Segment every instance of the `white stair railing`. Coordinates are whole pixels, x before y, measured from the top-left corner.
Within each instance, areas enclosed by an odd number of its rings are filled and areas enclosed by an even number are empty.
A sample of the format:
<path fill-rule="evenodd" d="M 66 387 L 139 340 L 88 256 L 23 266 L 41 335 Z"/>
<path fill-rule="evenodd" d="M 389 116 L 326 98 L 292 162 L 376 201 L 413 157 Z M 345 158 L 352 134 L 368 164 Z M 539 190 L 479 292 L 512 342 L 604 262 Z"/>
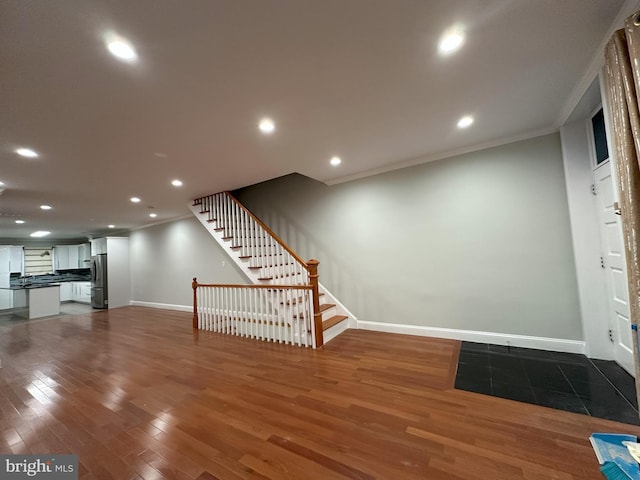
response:
<path fill-rule="evenodd" d="M 257 272 L 259 281 L 269 282 L 270 284 L 309 285 L 309 276 L 307 263 L 294 252 L 272 231 L 241 204 L 227 191 L 195 199 L 194 205 L 200 207 L 200 214 L 207 214 L 207 222 L 214 225 L 214 231 L 222 233 L 224 241 L 231 241 L 231 249 L 237 251 L 240 258 L 245 258 L 249 260 L 249 269 Z"/>
<path fill-rule="evenodd" d="M 228 191 L 197 198 L 189 206 L 191 211 L 245 275 L 251 284 L 272 288 L 311 287 L 312 313 L 299 314 L 285 303 L 263 300 L 262 305 L 269 305 L 271 318 L 281 319 L 282 328 L 297 329 L 300 318 L 311 322 L 313 347 L 319 347 L 349 327 L 349 322 L 342 321 L 355 317 L 325 288 L 318 283 L 318 261 L 312 259 L 305 262 L 267 226 L 240 203 Z M 216 325 L 216 329 L 224 329 L 232 317 L 231 313 L 245 319 L 238 325 L 249 326 L 245 321 L 264 320 L 255 316 L 268 310 L 253 311 L 253 303 L 249 304 L 220 306 L 220 302 L 247 294 L 235 293 L 229 297 L 222 297 L 218 294 L 212 296 L 212 305 L 199 311 L 194 309 L 194 328 L 199 328 L 203 325 Z M 202 323 L 200 316 L 214 313 L 218 323 Z M 197 285 L 194 289 L 194 306 L 196 302 Z M 258 299 L 263 299 L 265 292 L 256 295 Z M 233 289 L 247 287 L 247 285 L 235 285 Z M 320 303 L 321 289 L 323 297 L 322 309 Z M 250 309 L 244 312 L 245 307 Z"/>
<path fill-rule="evenodd" d="M 315 347 L 317 343 L 314 319 L 313 285 L 247 285 L 201 284 L 194 278 L 192 284 L 194 295 L 194 308 L 193 327 L 199 329 L 268 341 L 308 347 Z"/>

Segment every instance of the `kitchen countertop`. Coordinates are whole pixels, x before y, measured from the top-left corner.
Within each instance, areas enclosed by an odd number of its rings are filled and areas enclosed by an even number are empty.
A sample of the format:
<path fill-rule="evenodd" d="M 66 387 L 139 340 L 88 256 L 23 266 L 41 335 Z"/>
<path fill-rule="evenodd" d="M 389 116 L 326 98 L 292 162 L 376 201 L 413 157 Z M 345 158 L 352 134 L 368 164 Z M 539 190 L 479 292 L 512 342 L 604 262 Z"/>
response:
<path fill-rule="evenodd" d="M 26 290 L 42 288 L 56 287 L 60 287 L 60 283 L 51 283 L 47 284 L 37 284 L 21 286 L 0 287 L 0 290 Z"/>

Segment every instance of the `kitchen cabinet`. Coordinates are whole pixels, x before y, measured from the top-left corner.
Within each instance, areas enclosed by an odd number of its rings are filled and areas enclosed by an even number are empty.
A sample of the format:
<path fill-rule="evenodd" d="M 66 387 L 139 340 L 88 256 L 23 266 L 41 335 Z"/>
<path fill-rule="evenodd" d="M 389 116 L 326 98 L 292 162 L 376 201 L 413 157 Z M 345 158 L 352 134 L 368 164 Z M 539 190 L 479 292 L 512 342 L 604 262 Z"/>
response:
<path fill-rule="evenodd" d="M 60 285 L 60 302 L 71 301 L 85 303 L 91 303 L 91 282 L 62 282 Z"/>
<path fill-rule="evenodd" d="M 0 310 L 16 309 L 21 308 L 27 308 L 27 294 L 25 289 L 18 290 L 10 289 L 0 288 Z"/>
<path fill-rule="evenodd" d="M 90 268 L 91 254 L 91 247 L 89 243 L 85 243 L 78 246 L 78 268 Z"/>
<path fill-rule="evenodd" d="M 12 273 L 23 274 L 23 246 L 0 245 L 0 287 L 9 287 L 10 281 L 10 276 Z"/>
<path fill-rule="evenodd" d="M 22 246 L 0 245 L 0 271 L 4 271 L 12 273 L 18 273 L 22 274 L 23 270 L 23 266 L 24 250 Z"/>
<path fill-rule="evenodd" d="M 73 269 L 78 268 L 78 246 L 74 245 L 72 245 L 68 247 L 68 267 L 69 269 Z"/>
<path fill-rule="evenodd" d="M 69 246 L 63 245 L 56 245 L 53 250 L 54 260 L 54 270 L 65 270 L 69 269 Z"/>
<path fill-rule="evenodd" d="M 91 303 L 91 282 L 70 282 L 72 286 L 71 287 L 71 300 L 82 303 Z"/>
<path fill-rule="evenodd" d="M 24 248 L 21 246 L 11 246 L 9 256 L 10 254 L 10 273 L 18 273 L 23 276 L 24 268 Z"/>
<path fill-rule="evenodd" d="M 54 248 L 54 264 L 55 270 L 65 270 L 83 268 L 90 268 L 90 248 L 89 244 L 81 244 L 79 245 L 56 245 Z"/>
<path fill-rule="evenodd" d="M 64 282 L 60 284 L 60 301 L 63 302 L 71 301 L 73 300 L 72 295 L 72 282 Z"/>
<path fill-rule="evenodd" d="M 91 255 L 105 254 L 108 253 L 107 238 L 111 237 L 102 238 L 96 239 L 91 240 Z"/>
<path fill-rule="evenodd" d="M 13 303 L 12 290 L 6 289 L 0 289 L 0 310 L 5 310 L 13 308 Z"/>

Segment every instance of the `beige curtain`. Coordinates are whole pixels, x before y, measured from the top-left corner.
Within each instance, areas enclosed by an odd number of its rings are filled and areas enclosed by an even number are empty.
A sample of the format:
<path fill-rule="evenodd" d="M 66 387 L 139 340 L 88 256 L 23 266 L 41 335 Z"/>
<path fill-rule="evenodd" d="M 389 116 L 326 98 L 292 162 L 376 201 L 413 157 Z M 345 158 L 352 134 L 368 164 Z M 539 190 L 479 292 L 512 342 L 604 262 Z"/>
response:
<path fill-rule="evenodd" d="M 638 95 L 640 84 L 640 12 L 637 12 L 626 20 L 624 29 L 616 31 L 605 47 L 605 67 L 606 87 L 609 109 L 609 119 L 612 126 L 616 156 L 615 161 L 619 194 L 627 265 L 628 283 L 636 379 L 636 394 L 640 393 L 640 371 L 637 328 L 640 317 L 640 135 L 640 119 L 638 103 Z"/>

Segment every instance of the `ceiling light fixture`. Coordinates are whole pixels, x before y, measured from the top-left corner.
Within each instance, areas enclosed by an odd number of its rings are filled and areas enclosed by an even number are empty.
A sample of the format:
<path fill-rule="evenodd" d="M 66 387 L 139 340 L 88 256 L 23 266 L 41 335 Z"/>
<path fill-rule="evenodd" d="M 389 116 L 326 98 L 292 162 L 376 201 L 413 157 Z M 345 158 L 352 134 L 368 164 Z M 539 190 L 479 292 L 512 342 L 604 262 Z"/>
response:
<path fill-rule="evenodd" d="M 444 32 L 444 33 L 441 37 L 438 46 L 439 53 L 446 56 L 453 53 L 461 48 L 465 40 L 465 35 L 463 27 L 459 25 L 455 25 Z"/>
<path fill-rule="evenodd" d="M 268 135 L 269 134 L 273 133 L 275 130 L 275 125 L 272 119 L 265 117 L 260 120 L 259 125 L 258 125 L 261 132 Z"/>
<path fill-rule="evenodd" d="M 183 185 L 183 183 L 182 181 L 178 179 L 173 179 L 175 180 L 172 180 L 171 184 L 176 187 L 179 187 Z"/>
<path fill-rule="evenodd" d="M 51 206 L 47 205 L 42 205 L 41 204 L 40 209 L 45 210 L 51 210 L 52 208 Z"/>
<path fill-rule="evenodd" d="M 27 148 L 19 148 L 15 150 L 16 151 L 14 152 L 23 157 L 30 158 L 37 158 L 39 154 L 35 151 L 31 149 Z"/>
<path fill-rule="evenodd" d="M 19 224 L 24 224 L 25 222 L 24 220 L 18 219 L 14 221 L 16 222 L 14 223 Z"/>
<path fill-rule="evenodd" d="M 117 58 L 124 61 L 131 63 L 137 61 L 137 54 L 135 50 L 131 44 L 127 41 L 123 39 L 115 39 L 107 42 L 107 47 L 111 54 Z"/>
<path fill-rule="evenodd" d="M 131 197 L 130 201 L 133 203 L 140 203 L 141 201 L 141 199 L 137 197 Z"/>
<path fill-rule="evenodd" d="M 333 166 L 337 166 L 341 164 L 341 158 L 337 156 L 333 156 L 330 160 L 330 164 Z"/>
<path fill-rule="evenodd" d="M 48 235 L 52 232 L 46 231 L 36 231 L 32 233 L 29 235 L 32 237 L 43 237 Z"/>
<path fill-rule="evenodd" d="M 115 225 L 111 224 L 110 225 L 109 223 L 108 228 L 113 229 L 111 228 L 115 228 Z"/>
<path fill-rule="evenodd" d="M 157 214 L 155 213 L 151 213 L 150 212 L 149 217 L 154 218 L 158 217 L 157 216 Z"/>
<path fill-rule="evenodd" d="M 469 115 L 464 115 L 466 116 L 461 117 L 457 123 L 457 127 L 463 129 L 469 127 L 474 122 L 474 118 L 473 117 Z"/>

